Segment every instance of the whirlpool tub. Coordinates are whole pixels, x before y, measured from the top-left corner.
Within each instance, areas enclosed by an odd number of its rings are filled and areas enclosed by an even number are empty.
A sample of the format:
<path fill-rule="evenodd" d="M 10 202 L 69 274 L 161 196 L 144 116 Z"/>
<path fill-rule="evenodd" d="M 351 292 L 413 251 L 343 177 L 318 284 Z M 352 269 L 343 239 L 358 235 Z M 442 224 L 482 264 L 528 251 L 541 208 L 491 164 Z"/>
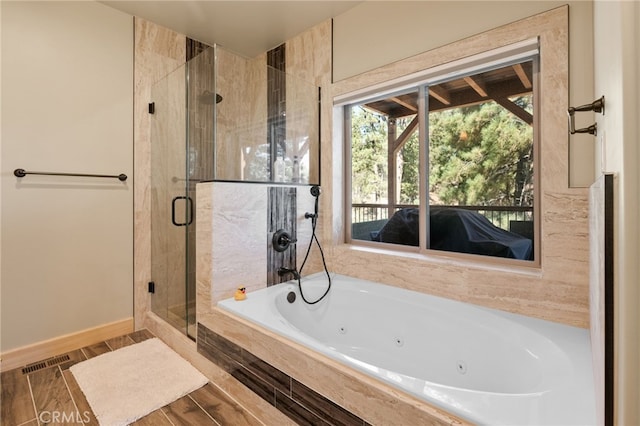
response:
<path fill-rule="evenodd" d="M 497 425 L 587 425 L 596 423 L 590 344 L 587 330 L 468 304 L 332 273 L 333 285 L 328 296 L 318 304 L 308 306 L 300 297 L 297 282 L 284 283 L 250 293 L 246 301 L 238 302 L 230 299 L 219 302 L 220 307 L 400 389 L 437 407 L 474 423 Z M 327 287 L 327 277 L 323 272 L 302 279 L 302 289 L 307 300 L 316 300 Z"/>

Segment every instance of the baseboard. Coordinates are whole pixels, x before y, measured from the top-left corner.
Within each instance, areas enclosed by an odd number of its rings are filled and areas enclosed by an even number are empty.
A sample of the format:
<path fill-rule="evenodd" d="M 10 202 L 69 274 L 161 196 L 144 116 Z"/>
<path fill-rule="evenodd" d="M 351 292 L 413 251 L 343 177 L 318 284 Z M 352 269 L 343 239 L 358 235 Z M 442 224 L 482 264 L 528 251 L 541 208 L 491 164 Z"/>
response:
<path fill-rule="evenodd" d="M 15 349 L 0 354 L 0 371 L 3 372 L 55 356 L 122 335 L 130 333 L 134 331 L 134 322 L 133 318 L 129 318 L 121 320 L 61 336 Z"/>

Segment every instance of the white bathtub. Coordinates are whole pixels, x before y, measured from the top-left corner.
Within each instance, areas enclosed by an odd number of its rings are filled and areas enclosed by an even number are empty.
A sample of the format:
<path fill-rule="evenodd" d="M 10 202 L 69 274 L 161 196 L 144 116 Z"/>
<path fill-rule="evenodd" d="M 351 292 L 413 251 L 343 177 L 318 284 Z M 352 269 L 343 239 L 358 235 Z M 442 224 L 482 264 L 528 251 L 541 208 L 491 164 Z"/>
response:
<path fill-rule="evenodd" d="M 240 302 L 230 299 L 219 302 L 218 306 L 386 382 L 449 412 L 475 423 L 495 425 L 583 425 L 596 424 L 595 404 L 589 336 L 587 330 L 485 308 L 340 275 L 332 274 L 333 285 L 328 297 L 316 305 L 306 305 L 299 296 L 297 282 L 285 283 L 249 293 L 247 299 Z M 313 300 L 324 292 L 327 282 L 325 273 L 318 273 L 302 279 L 303 291 L 307 300 Z M 291 291 L 297 295 L 295 302 L 289 304 L 287 296 Z"/>

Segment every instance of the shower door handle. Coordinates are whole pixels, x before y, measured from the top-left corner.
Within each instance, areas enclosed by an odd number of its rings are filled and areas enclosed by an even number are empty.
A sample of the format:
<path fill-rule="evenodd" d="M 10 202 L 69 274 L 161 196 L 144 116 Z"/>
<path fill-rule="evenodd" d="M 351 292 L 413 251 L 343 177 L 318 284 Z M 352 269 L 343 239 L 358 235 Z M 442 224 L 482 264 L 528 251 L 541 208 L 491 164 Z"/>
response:
<path fill-rule="evenodd" d="M 190 225 L 193 221 L 193 202 L 191 197 L 185 196 L 176 196 L 172 201 L 172 221 L 173 225 L 178 226 L 185 226 Z M 183 199 L 187 201 L 187 205 L 188 215 L 189 216 L 188 221 L 184 223 L 180 223 L 176 222 L 176 201 Z"/>

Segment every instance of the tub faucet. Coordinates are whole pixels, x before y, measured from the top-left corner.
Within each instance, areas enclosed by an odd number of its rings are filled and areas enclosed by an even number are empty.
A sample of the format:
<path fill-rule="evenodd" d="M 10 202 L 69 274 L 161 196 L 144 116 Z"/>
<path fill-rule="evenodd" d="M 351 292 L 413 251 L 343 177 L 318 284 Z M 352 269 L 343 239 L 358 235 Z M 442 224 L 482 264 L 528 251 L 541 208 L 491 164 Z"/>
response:
<path fill-rule="evenodd" d="M 277 272 L 279 276 L 284 276 L 285 274 L 292 273 L 294 276 L 294 278 L 299 280 L 300 278 L 300 276 L 297 270 L 295 269 L 283 267 L 280 267 Z"/>

